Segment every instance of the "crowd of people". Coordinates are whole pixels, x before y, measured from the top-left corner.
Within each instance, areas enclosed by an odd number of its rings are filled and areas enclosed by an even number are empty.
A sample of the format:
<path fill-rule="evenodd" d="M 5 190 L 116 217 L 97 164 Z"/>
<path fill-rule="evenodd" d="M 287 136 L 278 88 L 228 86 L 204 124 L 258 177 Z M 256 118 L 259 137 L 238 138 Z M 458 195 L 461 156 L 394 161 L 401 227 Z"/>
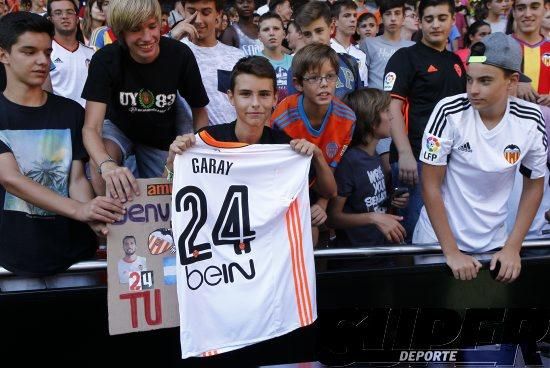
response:
<path fill-rule="evenodd" d="M 491 267 L 501 267 L 498 279 L 509 283 L 519 276 L 521 243 L 526 236 L 545 236 L 550 199 L 546 197 L 548 182 L 547 123 L 550 115 L 550 2 L 546 0 L 482 0 L 471 5 L 467 0 L 379 0 L 375 3 L 359 1 L 272 0 L 260 7 L 252 0 L 185 0 L 169 2 L 154 0 L 90 0 L 84 4 L 71 0 L 0 0 L 0 149 L 0 191 L 3 204 L 0 214 L 0 265 L 17 274 L 36 276 L 59 272 L 94 253 L 97 238 L 106 236 L 107 226 L 123 216 L 126 203 L 140 195 L 136 178 L 172 177 L 174 157 L 194 145 L 194 133 L 204 131 L 220 141 L 289 144 L 296 152 L 313 156 L 310 197 L 313 241 L 320 246 L 353 247 L 409 243 L 439 243 L 456 278 L 472 279 L 481 264 L 463 252 L 481 252 L 503 247 L 493 258 Z"/>

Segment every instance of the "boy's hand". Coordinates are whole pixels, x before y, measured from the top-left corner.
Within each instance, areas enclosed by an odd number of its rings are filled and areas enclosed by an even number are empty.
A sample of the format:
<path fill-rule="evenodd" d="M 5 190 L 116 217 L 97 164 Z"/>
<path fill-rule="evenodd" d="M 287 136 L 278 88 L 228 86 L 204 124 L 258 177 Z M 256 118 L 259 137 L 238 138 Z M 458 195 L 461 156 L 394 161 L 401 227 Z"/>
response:
<path fill-rule="evenodd" d="M 385 236 L 387 240 L 393 243 L 402 243 L 406 236 L 406 231 L 402 225 L 399 221 L 403 221 L 403 217 L 389 214 L 381 213 L 374 213 L 374 223 L 381 233 Z"/>
<path fill-rule="evenodd" d="M 194 23 L 198 13 L 197 11 L 190 16 L 182 21 L 181 21 L 174 26 L 170 32 L 173 38 L 177 40 L 181 40 L 183 38 L 187 36 L 192 43 L 198 39 L 198 33 L 193 23 Z"/>
<path fill-rule="evenodd" d="M 290 144 L 291 148 L 296 152 L 303 155 L 307 155 L 309 156 L 320 153 L 321 152 L 319 148 L 314 144 L 310 142 L 305 139 L 295 139 L 290 142 Z"/>
<path fill-rule="evenodd" d="M 121 167 L 113 162 L 108 162 L 102 165 L 102 177 L 106 184 L 106 193 L 115 199 L 120 199 L 121 202 L 124 202 L 133 200 L 132 192 L 137 196 L 139 196 L 139 187 L 135 178 L 130 170 L 126 167 Z"/>
<path fill-rule="evenodd" d="M 176 138 L 170 146 L 169 153 L 167 158 L 166 165 L 170 171 L 173 171 L 173 164 L 176 154 L 181 154 L 193 146 L 196 142 L 195 135 L 191 133 L 189 134 L 181 135 L 176 137 Z"/>
<path fill-rule="evenodd" d="M 404 183 L 410 185 L 414 185 L 418 183 L 418 169 L 417 162 L 412 154 L 400 154 L 398 162 L 399 174 L 399 180 Z"/>
<path fill-rule="evenodd" d="M 323 224 L 326 220 L 327 218 L 327 214 L 325 210 L 320 206 L 317 204 L 315 204 L 310 207 L 311 211 L 311 222 L 312 226 L 319 226 Z"/>
<path fill-rule="evenodd" d="M 521 258 L 518 251 L 513 250 L 510 247 L 504 246 L 501 250 L 495 253 L 492 257 L 490 264 L 490 270 L 493 271 L 497 265 L 497 260 L 500 264 L 500 269 L 498 274 L 495 279 L 498 281 L 505 283 L 510 283 L 514 281 L 519 275 L 521 270 Z"/>
<path fill-rule="evenodd" d="M 76 212 L 75 219 L 79 221 L 88 223 L 95 222 L 112 223 L 119 220 L 125 212 L 125 210 L 122 204 L 119 200 L 103 196 L 99 196 L 90 201 L 85 203 L 81 203 Z"/>
<path fill-rule="evenodd" d="M 94 221 L 87 223 L 90 227 L 98 237 L 103 237 L 107 236 L 108 232 L 108 227 L 107 229 L 106 223 Z"/>
<path fill-rule="evenodd" d="M 409 193 L 405 193 L 401 195 L 396 197 L 392 197 L 391 204 L 391 206 L 398 208 L 404 208 L 407 206 L 409 199 Z"/>
<path fill-rule="evenodd" d="M 478 260 L 471 256 L 467 255 L 459 251 L 446 255 L 447 264 L 451 269 L 456 280 L 470 280 L 476 278 L 478 273 L 482 266 Z"/>

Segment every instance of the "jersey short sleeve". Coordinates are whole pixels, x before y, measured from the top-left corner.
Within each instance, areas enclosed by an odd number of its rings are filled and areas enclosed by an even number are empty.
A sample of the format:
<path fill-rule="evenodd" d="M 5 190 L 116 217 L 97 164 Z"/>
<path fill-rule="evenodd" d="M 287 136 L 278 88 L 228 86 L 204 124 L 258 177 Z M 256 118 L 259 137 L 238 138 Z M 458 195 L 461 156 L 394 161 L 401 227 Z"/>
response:
<path fill-rule="evenodd" d="M 534 131 L 531 147 L 526 153 L 525 157 L 524 157 L 520 166 L 520 171 L 526 178 L 533 179 L 544 177 L 545 175 L 547 160 L 547 141 L 545 121 L 541 113 L 533 113 L 529 116 L 535 120 L 536 120 L 537 127 Z"/>
<path fill-rule="evenodd" d="M 354 190 L 353 177 L 352 173 L 353 169 L 348 159 L 344 156 L 336 169 L 334 174 L 337 185 L 338 192 L 338 196 L 343 197 L 349 197 Z"/>
<path fill-rule="evenodd" d="M 421 143 L 421 150 L 419 159 L 424 163 L 437 166 L 447 165 L 448 157 L 452 150 L 454 139 L 454 130 L 453 125 L 449 120 L 447 114 L 449 103 L 457 103 L 455 102 L 449 102 L 448 98 L 439 102 L 434 109 L 431 115 L 423 135 Z"/>
<path fill-rule="evenodd" d="M 205 107 L 209 102 L 209 101 L 206 91 L 202 82 L 202 78 L 194 55 L 187 45 L 180 43 L 180 47 L 185 55 L 180 70 L 180 77 L 178 85 L 178 91 L 185 99 L 190 106 L 190 107 L 195 108 Z"/>
<path fill-rule="evenodd" d="M 408 61 L 409 59 L 406 48 L 402 48 L 395 52 L 388 61 L 385 70 L 383 82 L 383 90 L 391 93 L 393 97 L 399 97 L 403 99 L 407 98 L 410 92 L 410 86 L 415 74 L 414 66 Z"/>

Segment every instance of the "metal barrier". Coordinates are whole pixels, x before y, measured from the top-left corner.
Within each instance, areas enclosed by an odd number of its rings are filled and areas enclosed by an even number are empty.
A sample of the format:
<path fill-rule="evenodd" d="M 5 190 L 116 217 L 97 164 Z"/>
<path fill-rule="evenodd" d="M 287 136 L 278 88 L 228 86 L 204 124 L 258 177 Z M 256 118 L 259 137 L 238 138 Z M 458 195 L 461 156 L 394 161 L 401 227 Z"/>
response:
<path fill-rule="evenodd" d="M 332 248 L 318 249 L 314 251 L 315 258 L 353 257 L 377 256 L 409 254 L 425 254 L 429 253 L 442 254 L 439 244 L 435 244 L 417 245 L 393 245 L 358 248 Z M 107 267 L 107 260 L 91 260 L 77 263 L 71 266 L 66 272 L 76 272 L 100 270 L 105 270 Z M 522 249 L 541 248 L 550 247 L 550 238 L 546 239 L 528 240 L 523 241 Z M 0 277 L 12 275 L 10 271 L 0 267 Z"/>

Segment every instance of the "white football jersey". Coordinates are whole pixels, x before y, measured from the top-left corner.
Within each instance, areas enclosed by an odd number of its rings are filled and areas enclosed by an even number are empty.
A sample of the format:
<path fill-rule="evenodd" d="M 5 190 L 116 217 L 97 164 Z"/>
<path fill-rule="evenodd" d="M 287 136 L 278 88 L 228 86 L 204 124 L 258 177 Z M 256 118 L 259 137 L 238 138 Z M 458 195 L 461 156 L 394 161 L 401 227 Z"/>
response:
<path fill-rule="evenodd" d="M 534 104 L 513 97 L 509 98 L 506 111 L 501 121 L 493 129 L 488 130 L 482 121 L 477 110 L 472 107 L 465 93 L 443 99 L 436 106 L 425 129 L 420 156 L 422 162 L 432 165 L 447 165 L 445 177 L 441 189 L 443 200 L 451 229 L 461 250 L 469 252 L 484 252 L 504 245 L 507 238 L 506 225 L 507 205 L 514 183 L 515 174 L 518 169 L 525 176 L 532 179 L 543 177 L 545 173 L 547 142 L 544 120 L 539 108 Z M 438 242 L 425 209 L 423 207 L 413 237 L 413 243 Z"/>
<path fill-rule="evenodd" d="M 245 145 L 238 143 L 223 143 L 224 147 L 207 145 L 197 134 L 197 145 L 175 159 L 172 204 L 172 226 L 177 249 L 176 260 L 182 358 L 213 355 L 233 350 L 287 333 L 300 327 L 310 325 L 317 317 L 314 261 L 311 235 L 308 184 L 310 158 L 296 153 L 287 145 Z"/>
<path fill-rule="evenodd" d="M 55 67 L 50 73 L 53 90 L 54 94 L 74 100 L 85 107 L 85 101 L 81 96 L 88 73 L 88 67 L 95 50 L 80 43 L 75 51 L 69 51 L 55 41 L 52 42 L 52 49 L 51 60 Z"/>

